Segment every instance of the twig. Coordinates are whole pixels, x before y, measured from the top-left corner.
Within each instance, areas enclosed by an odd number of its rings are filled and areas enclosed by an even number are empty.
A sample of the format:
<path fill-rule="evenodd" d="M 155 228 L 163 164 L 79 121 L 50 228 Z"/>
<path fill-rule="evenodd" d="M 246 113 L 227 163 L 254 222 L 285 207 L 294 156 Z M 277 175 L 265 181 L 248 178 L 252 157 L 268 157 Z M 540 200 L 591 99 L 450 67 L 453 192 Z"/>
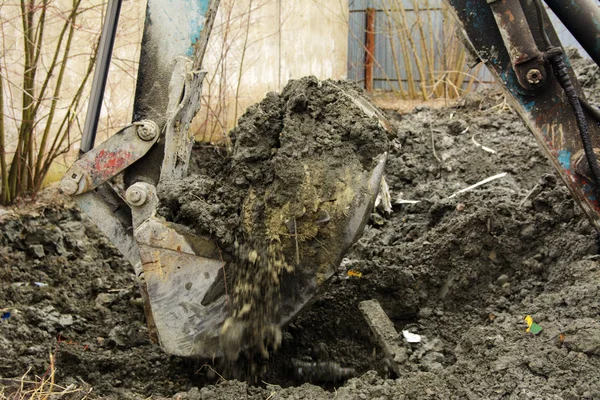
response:
<path fill-rule="evenodd" d="M 531 196 L 539 187 L 539 184 L 536 184 L 527 194 L 523 200 L 519 203 L 519 207 L 522 207 L 523 205 Z"/>
<path fill-rule="evenodd" d="M 453 198 L 462 193 L 472 190 L 476 188 L 492 181 L 498 179 L 505 177 L 508 173 L 505 172 L 489 177 L 475 184 L 461 190 L 455 193 L 448 197 L 448 199 Z"/>
<path fill-rule="evenodd" d="M 474 145 L 481 148 L 483 150 L 490 153 L 494 154 L 498 153 L 495 150 L 481 144 L 475 140 L 475 136 L 478 134 L 474 134 L 471 138 Z"/>
<path fill-rule="evenodd" d="M 483 111 L 486 113 L 490 112 L 495 109 L 498 108 L 497 114 L 498 113 L 500 113 L 505 110 L 510 109 L 510 107 L 507 102 L 506 96 L 503 95 L 503 100 L 499 103 Z"/>
<path fill-rule="evenodd" d="M 440 164 L 442 163 L 442 161 L 438 156 L 435 147 L 434 132 L 432 128 L 430 128 L 431 136 L 431 141 L 433 153 L 435 157 Z"/>
<path fill-rule="evenodd" d="M 389 187 L 383 175 L 380 182 L 380 188 L 377 196 L 375 202 L 375 208 L 377 208 L 380 204 L 385 212 L 389 214 L 392 212 L 391 194 L 390 193 Z"/>
<path fill-rule="evenodd" d="M 226 379 L 213 368 L 208 364 L 204 364 L 195 372 L 198 373 L 204 368 L 207 367 L 218 376 L 220 376 L 218 377 L 224 381 L 227 381 L 227 379 Z"/>

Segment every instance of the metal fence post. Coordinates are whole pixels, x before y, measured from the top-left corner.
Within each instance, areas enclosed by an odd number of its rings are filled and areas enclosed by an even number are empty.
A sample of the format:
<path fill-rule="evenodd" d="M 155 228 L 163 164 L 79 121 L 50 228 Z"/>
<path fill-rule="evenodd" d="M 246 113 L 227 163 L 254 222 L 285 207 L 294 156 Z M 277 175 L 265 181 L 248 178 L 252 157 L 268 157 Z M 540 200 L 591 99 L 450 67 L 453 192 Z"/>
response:
<path fill-rule="evenodd" d="M 373 8 L 367 8 L 366 13 L 366 37 L 365 44 L 366 42 L 365 63 L 365 89 L 370 93 L 373 89 L 373 71 L 375 47 L 375 20 L 376 10 Z"/>

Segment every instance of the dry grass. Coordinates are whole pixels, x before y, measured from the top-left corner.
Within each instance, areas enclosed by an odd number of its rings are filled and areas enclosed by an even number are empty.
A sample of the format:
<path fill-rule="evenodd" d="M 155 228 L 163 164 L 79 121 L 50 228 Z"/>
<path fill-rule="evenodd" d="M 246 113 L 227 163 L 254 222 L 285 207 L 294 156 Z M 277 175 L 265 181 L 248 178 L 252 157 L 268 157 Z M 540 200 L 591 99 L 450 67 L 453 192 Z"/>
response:
<path fill-rule="evenodd" d="M 8 379 L 0 380 L 0 400 L 57 400 L 61 399 L 78 400 L 82 400 L 87 399 L 92 390 L 90 387 L 81 388 L 74 384 L 64 387 L 55 383 L 56 366 L 55 365 L 55 354 L 50 354 L 49 359 L 49 366 L 43 377 L 36 376 L 30 380 L 30 369 L 19 379 Z M 84 382 L 82 386 L 87 386 Z"/>
<path fill-rule="evenodd" d="M 440 6 L 439 2 L 434 0 L 382 0 L 379 12 L 384 14 L 377 19 L 376 34 L 389 42 L 388 46 L 392 60 L 391 70 L 375 60 L 374 66 L 378 71 L 380 78 L 384 80 L 397 98 L 408 100 L 428 100 L 440 98 L 452 99 L 459 98 L 473 90 L 480 82 L 478 78 L 482 64 L 471 70 L 467 65 L 467 53 L 457 34 L 458 27 L 448 7 L 444 4 Z"/>
<path fill-rule="evenodd" d="M 453 106 L 460 103 L 461 99 L 450 99 L 442 97 L 425 100 L 415 99 L 400 99 L 394 92 L 375 91 L 368 96 L 372 102 L 378 107 L 385 110 L 395 110 L 401 114 L 405 114 L 413 112 L 415 108 L 426 106 L 430 108 L 435 109 Z"/>

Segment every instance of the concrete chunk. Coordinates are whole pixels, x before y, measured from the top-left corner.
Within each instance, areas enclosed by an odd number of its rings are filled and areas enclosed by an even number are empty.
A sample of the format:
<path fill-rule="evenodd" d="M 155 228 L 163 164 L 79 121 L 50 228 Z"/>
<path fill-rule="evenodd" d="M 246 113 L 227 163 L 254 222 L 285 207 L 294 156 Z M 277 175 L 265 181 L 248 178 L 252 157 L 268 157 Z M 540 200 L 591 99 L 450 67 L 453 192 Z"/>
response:
<path fill-rule="evenodd" d="M 368 324 L 375 336 L 385 355 L 389 360 L 394 371 L 399 375 L 399 364 L 407 360 L 408 356 L 405 348 L 402 347 L 399 339 L 399 335 L 395 329 L 394 325 L 380 305 L 377 300 L 369 300 L 359 303 L 359 308 L 363 314 Z"/>

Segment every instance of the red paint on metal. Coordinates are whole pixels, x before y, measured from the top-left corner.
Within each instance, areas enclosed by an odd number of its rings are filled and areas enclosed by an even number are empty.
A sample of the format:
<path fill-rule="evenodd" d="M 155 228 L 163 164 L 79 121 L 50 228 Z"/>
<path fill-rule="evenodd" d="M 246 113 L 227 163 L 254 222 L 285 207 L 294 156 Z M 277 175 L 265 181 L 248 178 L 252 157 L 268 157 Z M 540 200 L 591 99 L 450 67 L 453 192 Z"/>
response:
<path fill-rule="evenodd" d="M 130 151 L 123 149 L 113 151 L 102 149 L 92 161 L 89 170 L 92 183 L 94 187 L 105 181 L 124 169 L 135 161 L 135 155 Z"/>

